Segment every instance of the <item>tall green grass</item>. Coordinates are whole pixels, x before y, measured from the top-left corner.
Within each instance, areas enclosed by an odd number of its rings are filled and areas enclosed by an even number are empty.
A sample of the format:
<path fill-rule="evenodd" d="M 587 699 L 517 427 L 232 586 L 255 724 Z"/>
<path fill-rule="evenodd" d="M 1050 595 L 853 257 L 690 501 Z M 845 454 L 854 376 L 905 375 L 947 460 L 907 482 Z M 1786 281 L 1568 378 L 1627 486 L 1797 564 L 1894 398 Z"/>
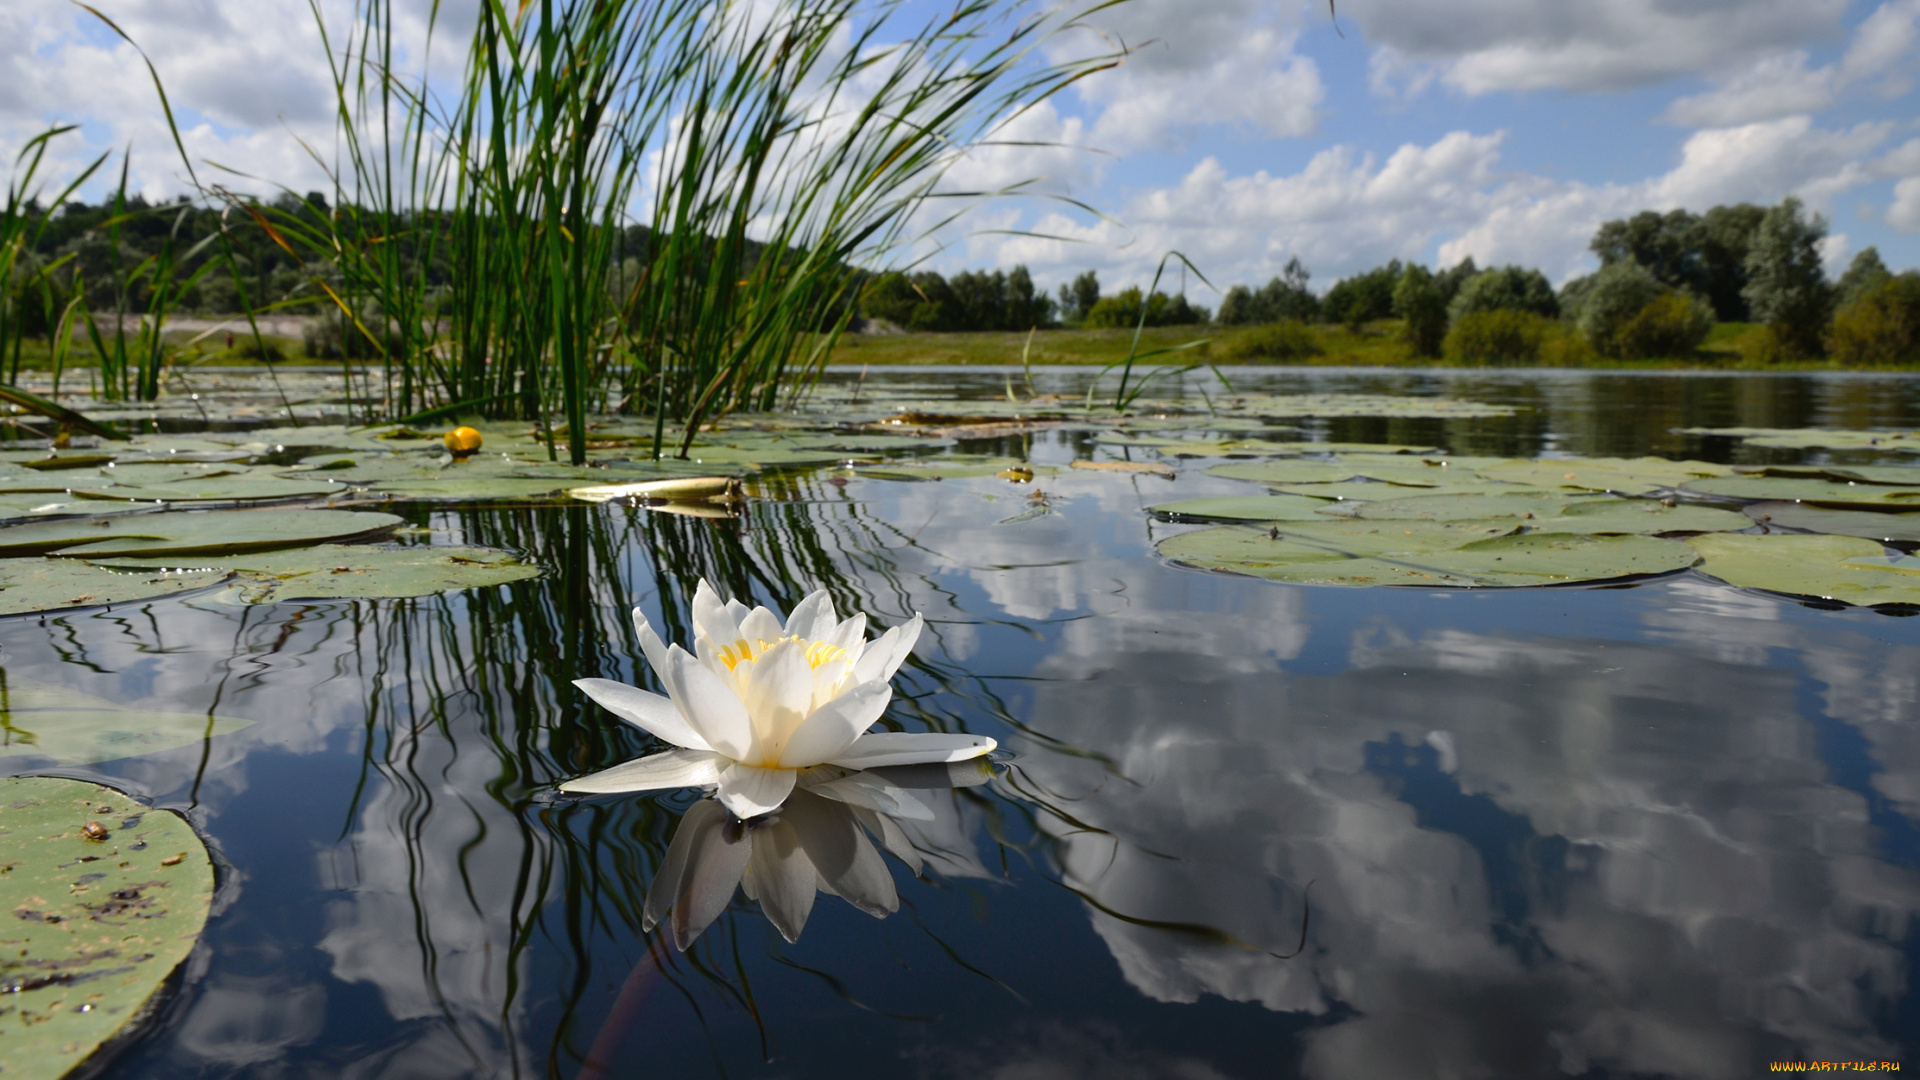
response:
<path fill-rule="evenodd" d="M 940 191 L 946 170 L 1016 114 L 1117 59 L 1109 53 L 1059 64 L 1040 60 L 1036 47 L 1099 7 L 1045 12 L 976 0 L 915 23 L 902 0 L 789 0 L 771 5 L 674 0 L 483 0 L 458 85 L 444 97 L 422 72 L 426 57 L 402 52 L 394 0 L 368 0 L 355 23 L 336 34 L 320 17 L 333 73 L 338 133 L 334 155 L 312 148 L 336 180 L 333 208 L 282 209 L 228 195 L 298 259 L 331 265 L 339 287 L 314 274 L 312 294 L 370 342 L 388 390 L 367 412 L 391 417 L 457 408 L 544 422 L 558 416 L 573 462 L 584 461 L 588 415 L 610 409 L 656 417 L 655 455 L 685 449 L 701 425 L 734 409 L 769 409 L 815 376 L 853 313 L 865 266 L 884 265 L 927 231 L 990 192 Z M 435 264 L 452 267 L 444 290 L 431 284 Z"/>

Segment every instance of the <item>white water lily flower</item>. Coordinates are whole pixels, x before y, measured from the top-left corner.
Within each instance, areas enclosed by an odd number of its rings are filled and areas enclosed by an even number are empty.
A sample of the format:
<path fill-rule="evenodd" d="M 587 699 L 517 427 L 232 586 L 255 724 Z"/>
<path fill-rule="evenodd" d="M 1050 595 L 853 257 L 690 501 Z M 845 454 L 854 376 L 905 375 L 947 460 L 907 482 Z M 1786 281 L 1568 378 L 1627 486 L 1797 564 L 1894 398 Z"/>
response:
<path fill-rule="evenodd" d="M 664 644 L 638 608 L 632 613 L 646 657 L 668 691 L 667 697 L 605 679 L 579 679 L 574 684 L 615 715 L 679 747 L 562 784 L 563 792 L 615 793 L 697 786 L 715 786 L 718 801 L 742 820 L 776 810 L 794 789 L 799 771 L 826 764 L 849 770 L 969 759 L 989 752 L 997 743 L 986 736 L 868 732 L 892 699 L 889 681 L 910 653 L 924 622 L 920 616 L 868 642 L 864 614 L 839 620 L 824 589 L 802 599 L 784 624 L 774 611 L 725 601 L 702 579 L 693 598 L 695 653 Z"/>

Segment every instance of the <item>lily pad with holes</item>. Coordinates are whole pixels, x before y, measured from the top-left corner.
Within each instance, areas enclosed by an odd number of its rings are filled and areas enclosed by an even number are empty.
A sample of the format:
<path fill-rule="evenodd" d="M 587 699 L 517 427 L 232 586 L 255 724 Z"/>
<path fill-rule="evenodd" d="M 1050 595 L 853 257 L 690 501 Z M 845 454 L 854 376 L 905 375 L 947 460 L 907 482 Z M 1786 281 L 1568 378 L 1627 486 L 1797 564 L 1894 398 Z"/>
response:
<path fill-rule="evenodd" d="M 539 576 L 541 570 L 499 550 L 461 547 L 423 547 L 389 548 L 322 544 L 316 547 L 191 561 L 189 566 L 202 571 L 236 576 L 226 598 L 242 603 L 255 604 L 300 600 L 405 598 L 503 584 Z M 150 568 L 168 560 L 114 561 L 106 565 L 119 569 Z"/>
<path fill-rule="evenodd" d="M 0 778 L 0 911 L 6 912 L 5 950 L 0 950 L 0 982 L 6 1005 L 0 1016 L 0 1048 L 9 1080 L 55 1080 L 91 1058 L 106 1044 L 153 1015 L 162 984 L 191 951 L 210 914 L 214 880 L 209 854 L 186 820 L 173 812 L 146 807 L 118 790 L 78 780 L 48 777 Z M 98 830 L 98 840 L 87 835 L 89 825 Z"/>
<path fill-rule="evenodd" d="M 1920 604 L 1920 558 L 1890 553 L 1877 541 L 1847 536 L 1792 534 L 1752 535 L 1708 534 L 1685 541 L 1704 556 L 1699 570 L 1732 585 L 1794 595 L 1810 596 L 1855 605 Z"/>
<path fill-rule="evenodd" d="M 122 571 L 103 568 L 72 560 L 53 558 L 0 559 L 0 616 L 30 615 L 64 609 L 136 603 L 215 585 L 225 576 L 217 572 L 165 573 L 154 570 Z"/>
<path fill-rule="evenodd" d="M 1294 583 L 1355 586 L 1404 585 L 1459 587 L 1513 587 L 1600 581 L 1671 572 L 1693 564 L 1697 553 L 1679 541 L 1639 536 L 1601 536 L 1534 534 L 1475 537 L 1465 523 L 1412 523 L 1401 538 L 1382 533 L 1370 537 L 1280 534 L 1276 539 L 1270 531 L 1246 526 L 1219 526 L 1170 538 L 1159 545 L 1160 554 L 1178 564 Z M 1441 547 L 1442 536 L 1429 530 L 1454 530 L 1463 543 Z M 1480 523 L 1485 530 L 1499 534 L 1510 522 Z"/>
<path fill-rule="evenodd" d="M 1920 542 L 1920 513 L 1885 513 L 1866 511 L 1830 509 L 1790 502 L 1755 503 L 1744 507 L 1746 516 L 1765 525 L 1833 535 L 1856 537 L 1891 543 Z"/>
<path fill-rule="evenodd" d="M 1852 506 L 1920 509 L 1920 485 L 1905 487 L 1859 482 L 1854 483 L 1808 478 L 1757 476 L 1728 476 L 1689 482 L 1681 489 L 1690 493 L 1729 499 L 1760 501 L 1799 501 L 1830 506 Z"/>
<path fill-rule="evenodd" d="M 200 713 L 172 712 L 128 707 L 126 703 L 110 701 L 69 688 L 11 676 L 0 690 L 0 757 L 43 757 L 63 765 L 79 765 L 137 757 L 191 745 L 250 726 L 251 720 Z"/>
<path fill-rule="evenodd" d="M 1634 459 L 1608 458 L 1570 459 L 1544 459 L 1508 462 L 1482 467 L 1478 473 L 1487 479 L 1546 488 L 1565 488 L 1586 491 L 1640 495 L 1706 478 L 1726 476 L 1732 471 L 1729 467 L 1700 461 L 1675 461 L 1654 457 Z"/>
<path fill-rule="evenodd" d="M 270 510 L 263 509 L 129 514 L 34 522 L 0 528 L 0 556 L 53 555 L 73 557 L 172 555 L 212 555 L 303 546 L 331 541 L 371 538 L 391 531 L 404 523 L 398 516 L 374 512 L 306 509 Z"/>
<path fill-rule="evenodd" d="M 1202 520 L 1261 521 L 1286 521 L 1322 520 L 1324 516 L 1316 512 L 1327 505 L 1324 501 L 1303 496 L 1273 496 L 1245 496 L 1191 499 L 1154 505 L 1148 509 L 1153 513 L 1168 517 Z"/>

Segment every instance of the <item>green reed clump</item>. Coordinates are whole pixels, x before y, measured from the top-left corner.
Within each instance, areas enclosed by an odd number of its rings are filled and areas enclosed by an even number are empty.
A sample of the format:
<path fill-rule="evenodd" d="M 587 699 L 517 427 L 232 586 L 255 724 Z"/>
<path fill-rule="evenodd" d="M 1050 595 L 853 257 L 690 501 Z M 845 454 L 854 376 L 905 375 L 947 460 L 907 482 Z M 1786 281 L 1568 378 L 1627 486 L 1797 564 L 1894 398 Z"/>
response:
<path fill-rule="evenodd" d="M 312 293 L 373 344 L 389 391 L 368 410 L 394 416 L 459 402 L 495 416 L 562 417 L 572 460 L 584 461 L 587 414 L 609 408 L 656 416 L 656 455 L 670 419 L 682 432 L 682 453 L 701 424 L 736 408 L 768 408 L 817 373 L 853 311 L 860 266 L 882 263 L 920 234 L 952 219 L 922 212 L 934 199 L 970 200 L 989 193 L 940 191 L 947 168 L 1021 110 L 1115 60 L 1106 55 L 1051 65 L 1034 59 L 1034 49 L 1086 11 L 1021 18 L 1020 7 L 976 1 L 910 25 L 903 0 L 788 0 L 771 7 L 698 0 L 525 0 L 513 9 L 495 0 L 482 3 L 456 94 L 440 97 L 422 75 L 405 75 L 394 0 L 369 0 L 341 40 L 329 39 L 339 130 L 335 207 L 286 209 L 229 196 L 296 259 L 323 258 L 338 268 L 339 287 L 315 277 Z"/>

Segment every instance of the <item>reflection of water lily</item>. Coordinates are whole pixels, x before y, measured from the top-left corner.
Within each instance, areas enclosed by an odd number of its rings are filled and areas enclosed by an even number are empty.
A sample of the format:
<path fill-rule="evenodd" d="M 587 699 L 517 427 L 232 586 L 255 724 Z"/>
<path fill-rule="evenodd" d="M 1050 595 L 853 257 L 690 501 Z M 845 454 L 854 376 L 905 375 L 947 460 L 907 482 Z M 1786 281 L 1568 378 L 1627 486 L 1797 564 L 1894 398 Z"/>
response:
<path fill-rule="evenodd" d="M 867 732 L 891 700 L 889 680 L 908 656 L 922 626 L 920 615 L 869 643 L 864 614 L 839 620 L 824 589 L 802 599 L 783 626 L 776 612 L 721 600 L 703 579 L 694 596 L 695 653 L 664 645 L 638 608 L 633 613 L 643 649 L 669 694 L 665 697 L 606 679 L 581 679 L 574 684 L 614 714 L 678 747 L 565 783 L 562 790 L 579 793 L 611 793 L 712 785 L 721 804 L 742 820 L 773 812 L 793 793 L 800 770 L 830 765 L 845 770 L 963 760 L 983 755 L 996 745 L 989 737 L 967 735 Z M 844 800 L 889 811 L 887 786 L 845 782 Z"/>
<path fill-rule="evenodd" d="M 922 769 L 890 774 L 859 774 L 816 786 L 809 775 L 775 813 L 740 822 L 714 800 L 702 800 L 689 809 L 681 821 L 645 901 L 645 924 L 650 928 L 670 914 L 675 943 L 683 950 L 728 907 L 737 885 L 752 899 L 787 940 L 796 942 L 810 914 L 817 892 L 831 892 L 876 918 L 883 918 L 899 907 L 894 880 L 868 834 L 918 873 L 924 857 L 894 817 L 931 822 L 939 817 L 934 809 L 902 788 L 948 788 L 985 783 L 992 775 L 984 760 L 938 768 L 937 774 Z M 887 789 L 904 812 L 878 811 L 847 795 L 848 782 L 857 778 L 871 790 Z"/>

